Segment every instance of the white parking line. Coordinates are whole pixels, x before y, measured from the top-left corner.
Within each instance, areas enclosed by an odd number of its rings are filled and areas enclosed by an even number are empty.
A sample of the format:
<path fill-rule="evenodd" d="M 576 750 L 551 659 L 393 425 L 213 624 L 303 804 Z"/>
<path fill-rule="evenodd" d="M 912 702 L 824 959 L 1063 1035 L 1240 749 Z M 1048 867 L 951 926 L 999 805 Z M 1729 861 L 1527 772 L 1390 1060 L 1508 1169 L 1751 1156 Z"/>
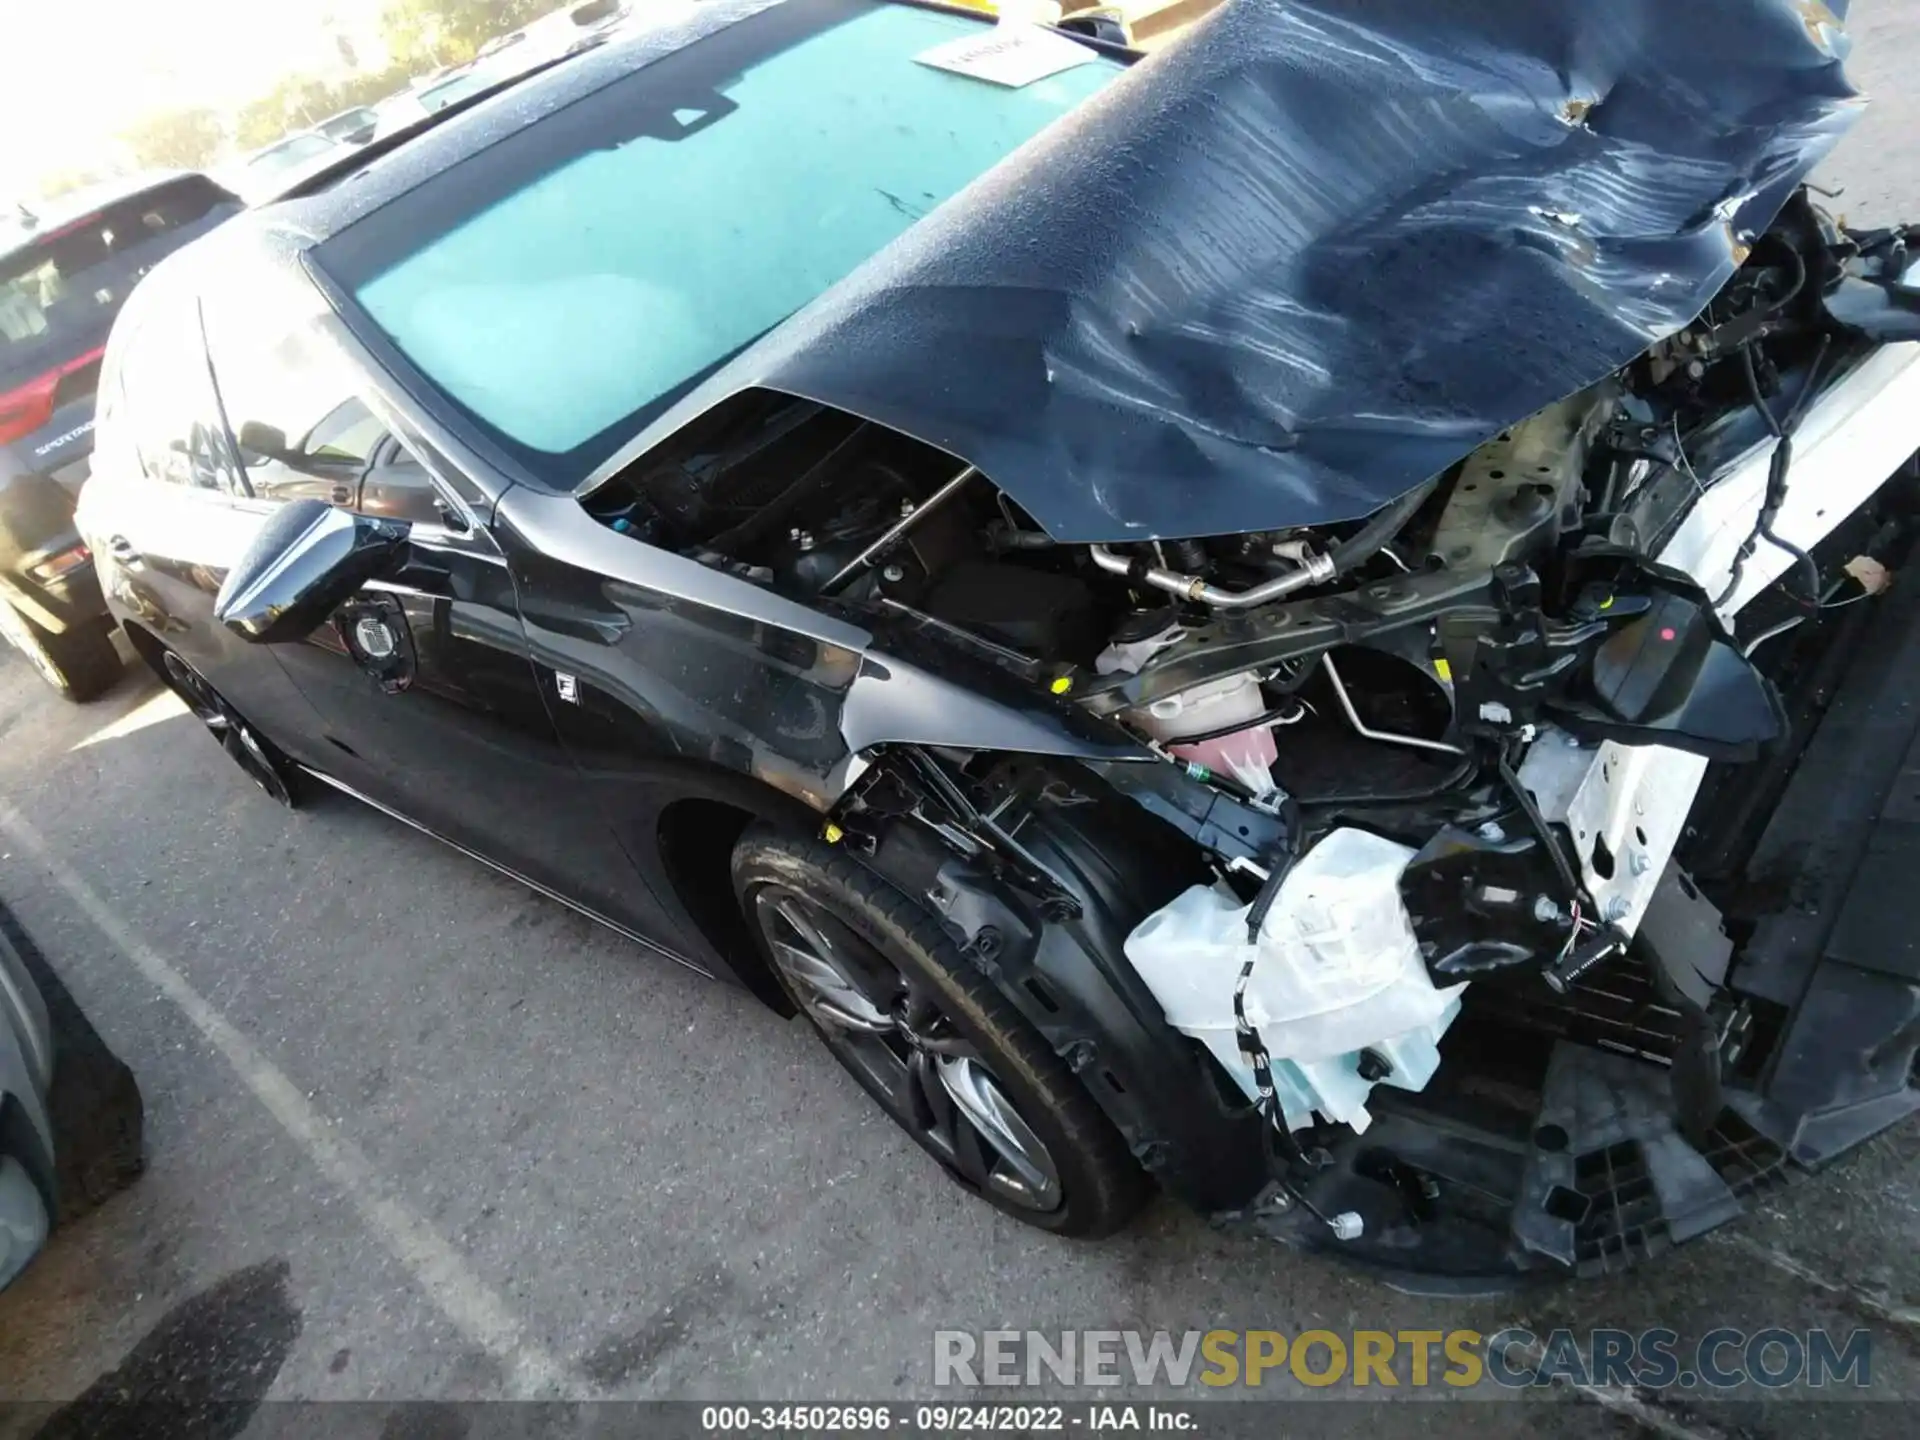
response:
<path fill-rule="evenodd" d="M 311 1106 L 299 1088 L 111 908 L 84 878 L 56 854 L 33 826 L 8 805 L 0 801 L 0 830 L 35 859 L 104 935 L 182 1013 L 226 1061 L 242 1083 L 358 1211 L 367 1226 L 466 1340 L 482 1349 L 503 1368 L 509 1393 L 515 1398 L 591 1395 L 596 1387 L 574 1375 L 551 1353 L 531 1339 L 497 1293 L 475 1274 L 451 1244 L 400 1200 L 358 1146 Z"/>
<path fill-rule="evenodd" d="M 1616 1386 L 1575 1385 L 1574 1389 L 1582 1397 L 1636 1423 L 1646 1432 L 1664 1437 L 1668 1440 L 1725 1440 L 1725 1432 L 1716 1428 L 1711 1430 L 1695 1428 L 1649 1404 L 1633 1393 Z"/>
<path fill-rule="evenodd" d="M 1724 1234 L 1714 1237 L 1715 1243 L 1740 1251 L 1818 1290 L 1850 1299 L 1862 1310 L 1884 1321 L 1913 1330 L 1920 1330 L 1920 1310 L 1892 1303 L 1881 1296 L 1832 1279 L 1786 1253 L 1742 1235 Z"/>

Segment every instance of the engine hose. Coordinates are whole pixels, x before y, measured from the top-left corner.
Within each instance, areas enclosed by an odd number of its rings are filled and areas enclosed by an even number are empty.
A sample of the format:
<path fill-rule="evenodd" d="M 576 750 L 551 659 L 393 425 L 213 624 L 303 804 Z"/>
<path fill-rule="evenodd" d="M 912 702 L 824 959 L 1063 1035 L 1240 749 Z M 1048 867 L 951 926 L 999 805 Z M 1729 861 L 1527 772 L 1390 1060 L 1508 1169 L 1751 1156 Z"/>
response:
<path fill-rule="evenodd" d="M 1249 944 L 1257 946 L 1265 920 L 1279 896 L 1287 877 L 1302 855 L 1304 834 L 1303 818 L 1297 805 L 1289 799 L 1282 802 L 1281 818 L 1284 822 L 1287 848 L 1277 859 L 1249 909 L 1247 923 Z M 1236 992 L 1236 1014 L 1243 1026 L 1247 1023 L 1239 1008 L 1239 1003 L 1248 975 L 1244 972 Z"/>
<path fill-rule="evenodd" d="M 1568 898 L 1577 903 L 1585 894 L 1584 887 L 1572 864 L 1533 798 L 1505 759 L 1497 761 L 1497 773 L 1535 834 L 1545 848 Z"/>
<path fill-rule="evenodd" d="M 1287 702 L 1251 718 L 1238 720 L 1216 728 L 1190 735 L 1171 736 L 1165 741 L 1169 745 L 1195 745 L 1222 739 L 1250 730 L 1294 723 L 1304 714 L 1304 701 L 1291 697 Z"/>
<path fill-rule="evenodd" d="M 1792 434 L 1813 393 L 1830 343 L 1830 336 L 1822 336 L 1800 394 L 1783 419 L 1776 415 L 1760 390 L 1750 345 L 1742 350 L 1741 359 L 1745 383 L 1752 403 L 1775 440 L 1762 504 L 1753 530 L 1735 558 L 1726 586 L 1714 602 L 1716 608 L 1730 598 L 1740 585 L 1746 563 L 1759 540 L 1764 539 L 1793 558 L 1802 578 L 1806 594 L 1802 603 L 1811 609 L 1819 607 L 1819 567 L 1805 550 L 1775 533 L 1772 524 L 1785 499 L 1792 454 Z"/>
<path fill-rule="evenodd" d="M 1120 555 L 1108 545 L 1096 543 L 1088 546 L 1089 557 L 1103 570 L 1210 607 L 1239 610 L 1261 605 L 1308 586 L 1327 583 L 1343 572 L 1357 567 L 1385 547 L 1434 491 L 1441 477 L 1433 477 L 1374 514 L 1355 535 L 1340 543 L 1324 556 L 1304 552 L 1299 568 L 1240 592 L 1228 591 L 1207 582 L 1198 575 L 1175 571 Z M 1196 545 L 1203 559 L 1205 549 Z"/>
<path fill-rule="evenodd" d="M 1336 575 L 1350 571 L 1381 551 L 1413 517 L 1438 486 L 1441 477 L 1436 476 L 1419 485 L 1377 512 L 1351 537 L 1336 544 L 1329 553 Z"/>
<path fill-rule="evenodd" d="M 1165 542 L 1165 548 L 1171 555 L 1175 568 L 1196 573 L 1204 572 L 1209 563 L 1206 548 L 1196 539 L 1187 538 Z"/>
<path fill-rule="evenodd" d="M 1058 545 L 1052 536 L 1042 531 L 1023 530 L 1005 521 L 994 521 L 986 529 L 986 539 L 988 548 L 996 553 L 1020 550 L 1036 550 L 1052 548 Z"/>
<path fill-rule="evenodd" d="M 1243 591 L 1229 591 L 1213 585 L 1199 577 L 1165 569 L 1140 558 L 1128 559 L 1102 543 L 1089 544 L 1088 555 L 1099 568 L 1138 583 L 1150 585 L 1183 599 L 1225 609 L 1244 609 L 1263 604 L 1305 587 L 1327 581 L 1333 577 L 1332 563 L 1326 556 L 1307 554 L 1300 567 Z"/>

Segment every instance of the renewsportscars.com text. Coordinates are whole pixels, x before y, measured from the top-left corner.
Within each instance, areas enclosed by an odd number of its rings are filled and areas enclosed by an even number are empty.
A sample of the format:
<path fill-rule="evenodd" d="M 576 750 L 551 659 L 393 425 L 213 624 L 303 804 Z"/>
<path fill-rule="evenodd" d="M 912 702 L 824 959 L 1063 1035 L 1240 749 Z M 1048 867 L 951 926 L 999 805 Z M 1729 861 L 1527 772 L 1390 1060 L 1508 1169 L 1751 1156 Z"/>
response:
<path fill-rule="evenodd" d="M 933 1378 L 935 1386 L 1261 1386 L 1265 1383 L 1394 1388 L 1501 1386 L 1519 1388 L 1556 1384 L 1732 1389 L 1744 1385 L 1866 1388 L 1871 1382 L 1872 1336 L 1865 1330 L 1714 1329 L 1690 1341 L 1671 1329 L 1532 1332 L 1517 1326 L 1487 1335 L 1472 1330 L 1236 1331 L 1033 1330 L 937 1331 L 933 1337 Z"/>

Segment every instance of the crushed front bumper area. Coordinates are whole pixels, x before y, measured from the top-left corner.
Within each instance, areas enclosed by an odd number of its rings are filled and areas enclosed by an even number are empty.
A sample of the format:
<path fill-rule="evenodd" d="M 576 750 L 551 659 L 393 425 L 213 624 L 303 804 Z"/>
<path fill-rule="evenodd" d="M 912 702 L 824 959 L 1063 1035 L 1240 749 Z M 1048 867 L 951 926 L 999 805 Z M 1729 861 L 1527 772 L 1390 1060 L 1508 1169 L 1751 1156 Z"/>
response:
<path fill-rule="evenodd" d="M 1920 1108 L 1920 952 L 1909 895 L 1920 868 L 1920 592 L 1906 586 L 1863 615 L 1815 700 L 1826 707 L 1779 766 L 1786 776 L 1769 811 L 1755 815 L 1749 797 L 1768 777 L 1744 775 L 1688 812 L 1682 839 L 1711 828 L 1714 807 L 1745 803 L 1732 828 L 1744 834 L 1734 892 L 1749 901 L 1723 917 L 1676 865 L 1635 900 L 1639 939 L 1631 952 L 1556 996 L 1542 986 L 1474 985 L 1445 1045 L 1446 1061 L 1424 1092 L 1375 1089 L 1373 1126 L 1315 1153 L 1318 1171 L 1298 1189 L 1306 1202 L 1260 1206 L 1232 1218 L 1288 1243 L 1335 1252 L 1412 1291 L 1482 1291 L 1540 1276 L 1613 1271 L 1738 1217 L 1753 1195 L 1819 1168 Z M 1342 1242 L 1312 1213 L 1361 1215 L 1363 1233 Z M 1698 772 L 1680 798 L 1693 807 Z"/>

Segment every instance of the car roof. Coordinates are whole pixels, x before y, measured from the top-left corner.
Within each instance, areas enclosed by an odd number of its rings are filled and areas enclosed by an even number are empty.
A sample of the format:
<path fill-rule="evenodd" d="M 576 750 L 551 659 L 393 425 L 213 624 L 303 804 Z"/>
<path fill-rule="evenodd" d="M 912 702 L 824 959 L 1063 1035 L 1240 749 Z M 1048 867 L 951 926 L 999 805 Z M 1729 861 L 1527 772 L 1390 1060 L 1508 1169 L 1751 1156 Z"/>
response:
<path fill-rule="evenodd" d="M 327 136 L 317 127 L 313 127 L 290 132 L 244 156 L 241 163 L 250 163 L 303 140 L 320 139 L 331 144 L 337 143 Z"/>
<path fill-rule="evenodd" d="M 18 209 L 11 206 L 0 212 L 0 258 L 4 258 L 46 236 L 87 219 L 101 211 L 124 201 L 144 195 L 189 177 L 205 178 L 200 172 L 181 170 L 149 170 L 130 176 L 116 177 L 65 193 L 42 204 L 31 200 L 23 202 L 35 221 L 24 224 Z"/>

